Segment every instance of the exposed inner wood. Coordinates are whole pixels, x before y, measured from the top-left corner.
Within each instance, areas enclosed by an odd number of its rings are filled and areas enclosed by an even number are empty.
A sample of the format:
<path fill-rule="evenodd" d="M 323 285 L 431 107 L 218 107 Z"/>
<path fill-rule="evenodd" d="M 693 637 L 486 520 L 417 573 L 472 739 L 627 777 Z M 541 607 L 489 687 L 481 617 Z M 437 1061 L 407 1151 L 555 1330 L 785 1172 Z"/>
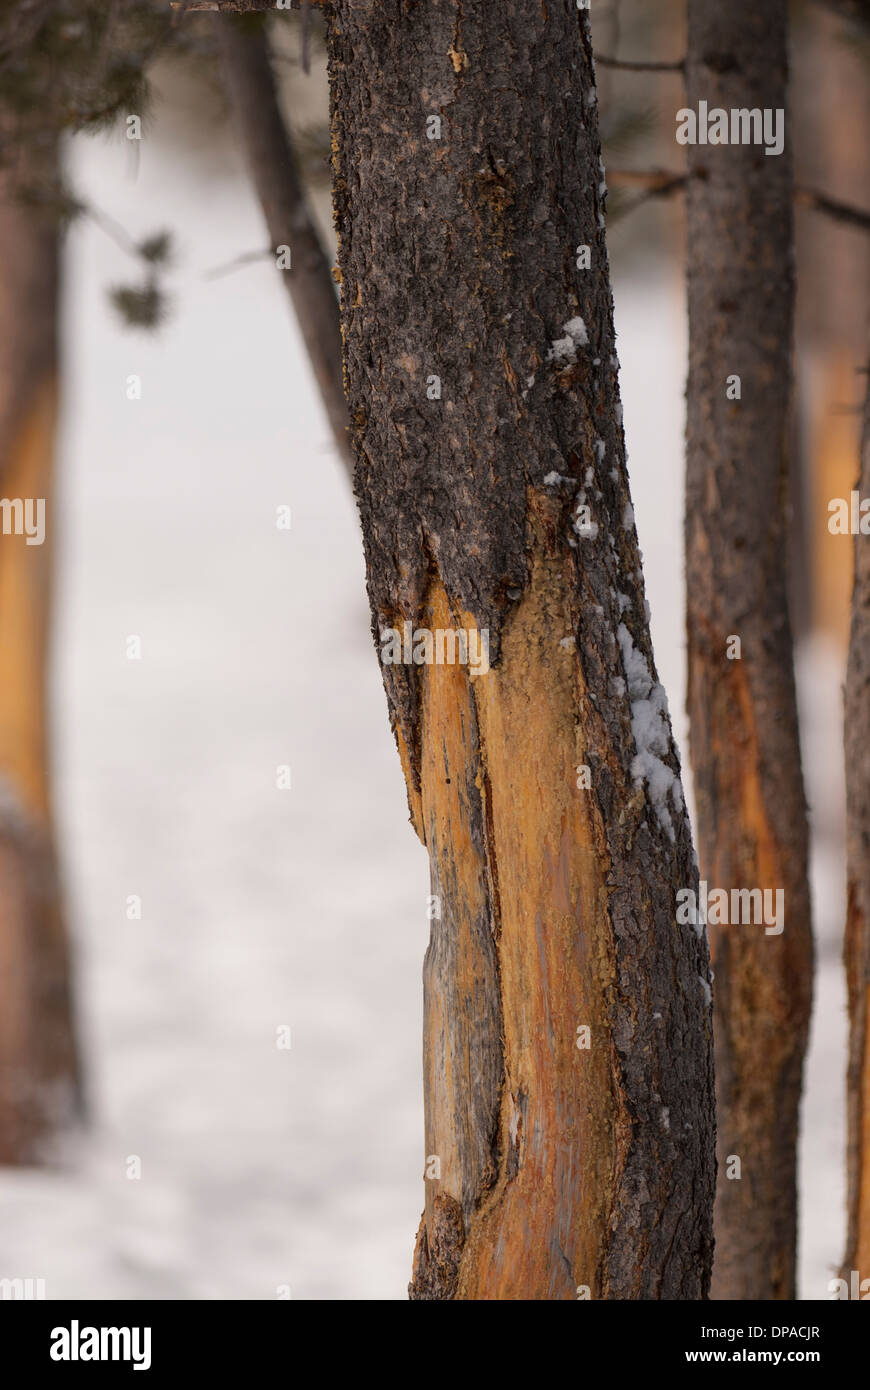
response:
<path fill-rule="evenodd" d="M 571 564 L 538 524 L 529 588 L 505 628 L 500 663 L 486 674 L 473 675 L 462 665 L 422 668 L 422 820 L 441 917 L 434 920 L 425 970 L 426 1157 L 440 1160 L 440 1178 L 426 1181 L 426 1207 L 416 1250 L 412 1297 L 573 1299 L 584 1285 L 593 1298 L 611 1297 L 610 1228 L 637 1125 L 647 1123 L 654 1144 L 664 1130 L 660 1105 L 640 1121 L 627 1104 L 619 1056 L 613 1045 L 617 988 L 607 836 L 595 794 L 578 787 L 574 770 L 591 756 L 583 736 L 582 712 L 590 708 L 580 657 L 573 645 L 560 646 L 553 635 L 571 625 L 575 596 Z M 420 619 L 431 629 L 474 626 L 434 580 Z M 637 1261 L 654 1255 L 639 1229 Z M 578 1048 L 578 1030 L 588 1028 L 591 1047 Z"/>
<path fill-rule="evenodd" d="M 0 775 L 24 814 L 46 825 L 48 817 L 44 696 L 48 606 L 51 577 L 51 518 L 48 514 L 44 544 L 28 544 L 25 535 L 0 535 Z M 30 408 L 21 420 L 17 434 L 5 456 L 0 485 L 0 496 L 10 500 L 48 500 L 51 496 L 52 453 L 56 412 L 56 387 L 52 378 L 35 388 Z"/>
<path fill-rule="evenodd" d="M 561 556 L 535 553 L 529 589 L 505 634 L 501 665 L 472 683 L 479 713 L 488 808 L 489 860 L 498 875 L 498 953 L 503 1012 L 505 1081 L 500 1118 L 500 1172 L 472 1236 L 459 1287 L 466 1298 L 516 1297 L 532 1286 L 548 1298 L 575 1297 L 578 1283 L 601 1296 L 605 1280 L 607 1227 L 629 1121 L 608 1039 L 614 984 L 614 958 L 606 881 L 608 850 L 594 796 L 577 788 L 574 769 L 588 760 L 576 714 L 587 698 L 576 650 L 561 649 L 552 637 L 571 622 L 571 573 Z M 577 1049 L 577 1029 L 590 1028 L 591 1049 Z M 533 1242 L 523 1238 L 529 1228 L 537 1233 Z"/>

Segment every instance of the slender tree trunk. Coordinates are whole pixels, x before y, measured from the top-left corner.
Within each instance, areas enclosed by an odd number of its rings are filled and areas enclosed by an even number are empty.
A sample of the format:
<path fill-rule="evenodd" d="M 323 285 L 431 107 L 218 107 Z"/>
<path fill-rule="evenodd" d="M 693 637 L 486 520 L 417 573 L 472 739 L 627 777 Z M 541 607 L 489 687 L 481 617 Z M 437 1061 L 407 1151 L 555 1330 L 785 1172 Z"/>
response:
<path fill-rule="evenodd" d="M 798 394 L 807 518 L 803 554 L 798 550 L 798 581 L 806 594 L 809 625 L 845 650 L 848 644 L 850 603 L 853 582 L 851 546 L 829 536 L 827 500 L 848 495 L 855 479 L 855 461 L 860 445 L 860 419 L 843 408 L 855 395 L 855 364 L 864 356 L 870 291 L 870 238 L 867 229 L 836 222 L 811 210 L 801 215 L 802 195 L 797 196 L 797 302 L 796 335 L 799 346 Z M 808 189 L 823 189 L 861 207 L 870 207 L 870 177 L 865 134 L 870 122 L 870 87 L 865 47 L 843 43 L 845 26 L 835 14 L 809 11 L 797 25 L 792 44 L 792 85 L 794 92 L 812 92 L 813 100 L 795 101 L 796 182 Z"/>
<path fill-rule="evenodd" d="M 848 1281 L 851 1270 L 857 1270 L 860 1280 L 870 1278 L 870 1034 L 868 1030 L 868 1004 L 870 1000 L 870 557 L 865 536 L 858 534 L 854 544 L 855 567 L 850 640 L 845 689 L 845 730 L 847 825 L 847 913 L 845 949 L 849 1001 L 850 1037 L 847 1089 L 848 1140 L 847 1153 L 848 1197 L 848 1232 L 843 1274 Z M 870 382 L 868 378 L 859 490 L 861 498 L 870 497 Z"/>
<path fill-rule="evenodd" d="M 262 207 L 273 249 L 290 246 L 293 267 L 282 271 L 342 461 L 351 470 L 347 407 L 341 371 L 341 334 L 338 299 L 328 256 L 306 196 L 290 134 L 282 115 L 271 65 L 268 38 L 260 16 L 221 15 L 216 22 L 226 81 L 255 187 Z"/>
<path fill-rule="evenodd" d="M 346 371 L 374 631 L 383 658 L 397 653 L 387 629 L 458 630 L 488 635 L 491 670 L 459 661 L 383 664 L 385 683 L 415 828 L 431 854 L 431 935 L 425 967 L 426 1196 L 410 1291 L 414 1299 L 575 1299 L 695 1299 L 705 1297 L 709 1279 L 714 1161 L 710 999 L 706 940 L 676 920 L 676 891 L 698 886 L 664 693 L 656 678 L 625 466 L 606 250 L 590 33 L 574 0 L 504 6 L 477 1 L 339 0 L 328 8 L 335 181 Z"/>
<path fill-rule="evenodd" d="M 51 589 L 51 544 L 56 515 L 53 505 L 52 466 L 57 394 L 56 346 L 58 253 L 56 215 L 18 202 L 21 169 L 0 172 L 0 496 L 8 501 L 45 499 L 45 542 L 34 544 L 0 524 L 0 1163 L 30 1162 L 39 1156 L 54 1130 L 78 1108 L 78 1071 L 71 1012 L 68 956 L 56 873 L 48 779 L 45 706 L 46 650 Z M 40 179 L 54 176 L 54 142 L 36 157 Z"/>
<path fill-rule="evenodd" d="M 713 1298 L 791 1299 L 795 1298 L 796 1146 L 803 1061 L 810 1013 L 813 959 L 807 874 L 807 821 L 802 780 L 786 582 L 788 437 L 793 308 L 791 163 L 787 121 L 785 153 L 772 157 L 761 144 L 690 145 L 688 193 L 689 366 L 686 526 L 687 571 L 688 693 L 701 874 L 711 888 L 784 890 L 784 930 L 778 936 L 761 924 L 711 926 L 715 1007 L 719 1177 Z M 687 87 L 687 107 L 787 109 L 787 0 L 690 0 Z M 741 399 L 725 394 L 732 376 L 740 376 Z"/>

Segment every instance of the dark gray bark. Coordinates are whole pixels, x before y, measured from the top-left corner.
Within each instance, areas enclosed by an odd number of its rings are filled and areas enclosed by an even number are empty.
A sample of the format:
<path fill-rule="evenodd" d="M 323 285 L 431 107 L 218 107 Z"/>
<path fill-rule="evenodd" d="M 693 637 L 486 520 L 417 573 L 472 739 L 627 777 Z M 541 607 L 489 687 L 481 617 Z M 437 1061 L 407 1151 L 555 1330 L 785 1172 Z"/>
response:
<path fill-rule="evenodd" d="M 430 852 L 433 894 L 440 900 L 425 969 L 426 1155 L 438 1157 L 440 1176 L 429 1176 L 411 1287 L 412 1298 L 574 1298 L 582 1285 L 596 1298 L 693 1299 L 707 1295 L 715 1160 L 707 945 L 691 926 L 675 925 L 675 893 L 698 885 L 663 692 L 656 681 L 625 463 L 603 217 L 603 198 L 590 34 L 574 0 L 496 6 L 480 1 L 339 0 L 327 8 L 346 375 L 374 629 L 453 626 L 488 630 L 493 670 L 472 676 L 464 666 L 385 665 L 385 682 L 415 825 Z M 592 525 L 581 536 L 574 525 L 580 505 L 590 506 Z M 591 789 L 577 789 L 576 765 L 591 769 Z M 591 269 L 578 269 L 578 246 L 591 249 Z M 426 138 L 429 115 L 442 121 L 439 138 Z M 578 1050 L 575 1034 L 587 1024 L 590 1050 Z"/>
<path fill-rule="evenodd" d="M 215 21 L 227 83 L 254 185 L 261 204 L 273 249 L 286 244 L 292 251 L 292 268 L 280 271 L 289 293 L 342 461 L 351 469 L 347 409 L 341 373 L 341 339 L 338 300 L 329 260 L 302 182 L 298 162 L 280 106 L 271 64 L 267 35 L 259 19 L 221 16 Z"/>
<path fill-rule="evenodd" d="M 719 1149 L 714 1298 L 794 1298 L 796 1226 L 795 1153 L 803 1060 L 810 1013 L 813 963 L 807 871 L 807 821 L 801 769 L 786 578 L 788 510 L 786 444 L 789 420 L 793 300 L 793 226 L 790 140 L 787 121 L 785 153 L 770 157 L 762 144 L 690 145 L 687 190 L 690 355 L 688 389 L 686 509 L 688 692 L 701 876 L 713 887 L 784 889 L 785 925 L 782 935 L 768 935 L 759 924 L 712 927 Z M 687 107 L 787 109 L 787 0 L 690 0 Z M 730 1155 L 740 1157 L 743 1176 L 729 1179 L 725 1169 Z M 741 377 L 742 399 L 727 399 L 726 380 Z M 742 658 L 729 660 L 727 640 L 739 636 Z"/>

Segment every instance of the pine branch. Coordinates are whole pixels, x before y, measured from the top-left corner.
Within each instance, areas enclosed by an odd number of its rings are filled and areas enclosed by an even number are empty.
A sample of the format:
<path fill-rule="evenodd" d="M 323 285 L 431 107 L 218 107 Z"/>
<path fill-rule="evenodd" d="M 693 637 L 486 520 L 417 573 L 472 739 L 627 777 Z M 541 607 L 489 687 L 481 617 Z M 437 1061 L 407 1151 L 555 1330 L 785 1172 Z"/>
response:
<path fill-rule="evenodd" d="M 668 197 L 683 190 L 688 180 L 688 174 L 662 170 L 642 171 L 608 168 L 606 172 L 607 185 L 616 188 L 637 188 L 642 189 L 638 196 L 619 208 L 617 214 L 620 219 L 652 199 Z"/>
<path fill-rule="evenodd" d="M 636 187 L 645 190 L 649 196 L 665 196 L 682 189 L 688 179 L 688 174 L 663 170 L 628 170 L 619 168 L 615 169 L 608 167 L 606 177 L 608 184 L 617 187 Z"/>
<path fill-rule="evenodd" d="M 691 175 L 663 170 L 632 170 L 608 168 L 606 176 L 609 185 L 615 187 L 638 188 L 643 192 L 624 211 L 631 211 L 651 198 L 666 197 L 684 190 Z M 794 199 L 796 206 L 820 212 L 840 223 L 870 231 L 870 212 L 843 203 L 817 191 L 802 187 L 794 187 Z"/>
<path fill-rule="evenodd" d="M 624 60 L 606 56 L 596 55 L 594 64 L 609 68 L 633 72 L 656 72 L 660 73 L 673 72 L 683 73 L 685 69 L 685 60 L 680 60 L 669 62 Z"/>
<path fill-rule="evenodd" d="M 242 253 L 228 261 L 207 271 L 203 278 L 209 281 L 220 279 L 247 265 L 273 258 L 275 253 L 272 248 L 268 248 Z"/>
<path fill-rule="evenodd" d="M 816 191 L 804 188 L 795 188 L 794 193 L 795 202 L 797 206 L 821 212 L 838 222 L 865 230 L 870 230 L 870 213 L 842 203 Z"/>

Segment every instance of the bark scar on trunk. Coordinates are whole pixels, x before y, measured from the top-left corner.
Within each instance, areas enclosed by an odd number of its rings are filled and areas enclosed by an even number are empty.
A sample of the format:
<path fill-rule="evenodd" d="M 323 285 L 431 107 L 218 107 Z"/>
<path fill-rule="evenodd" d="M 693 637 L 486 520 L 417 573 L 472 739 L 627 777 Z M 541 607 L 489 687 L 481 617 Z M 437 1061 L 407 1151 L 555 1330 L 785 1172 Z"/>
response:
<path fill-rule="evenodd" d="M 449 1195 L 441 1194 L 435 1198 L 432 1216 L 428 1224 L 425 1219 L 421 1220 L 415 1249 L 413 1277 L 408 1287 L 409 1298 L 413 1301 L 434 1301 L 451 1300 L 455 1295 L 459 1268 L 464 1242 L 464 1229 L 461 1206 Z"/>

